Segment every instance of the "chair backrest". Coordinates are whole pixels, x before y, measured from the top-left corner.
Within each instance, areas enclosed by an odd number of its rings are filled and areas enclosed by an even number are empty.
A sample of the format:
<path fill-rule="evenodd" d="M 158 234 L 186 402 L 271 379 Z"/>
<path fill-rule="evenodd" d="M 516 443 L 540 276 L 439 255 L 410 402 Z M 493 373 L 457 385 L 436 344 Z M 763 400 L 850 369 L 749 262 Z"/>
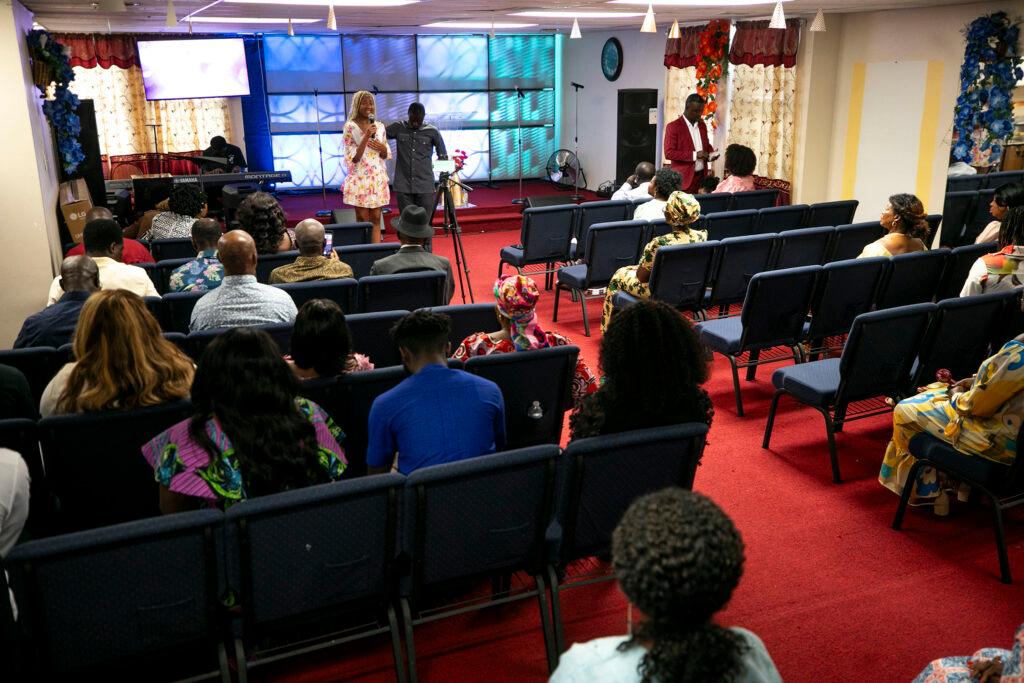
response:
<path fill-rule="evenodd" d="M 588 266 L 587 275 L 588 285 L 605 286 L 619 268 L 637 263 L 644 245 L 643 238 L 648 225 L 644 220 L 595 224 L 588 229 L 582 258 Z"/>
<path fill-rule="evenodd" d="M 1006 299 L 1003 311 L 993 322 L 991 334 L 991 345 L 994 350 L 1000 348 L 1008 341 L 1024 333 L 1024 311 L 1022 311 L 1021 298 L 1024 293 L 1024 289 L 1017 288 L 1011 291 L 1016 295 L 1012 298 Z"/>
<path fill-rule="evenodd" d="M 332 233 L 332 244 L 334 248 L 345 246 L 369 244 L 371 240 L 372 223 L 368 222 L 357 222 L 353 223 L 333 223 L 324 226 L 326 232 Z"/>
<path fill-rule="evenodd" d="M 494 305 L 489 303 L 453 305 L 433 307 L 429 309 L 433 312 L 448 315 L 451 321 L 449 340 L 452 345 L 453 352 L 465 338 L 473 334 L 481 332 L 494 332 L 500 330 L 501 326 L 496 314 Z"/>
<path fill-rule="evenodd" d="M 566 410 L 571 407 L 571 390 L 579 352 L 578 347 L 566 345 L 528 351 L 472 357 L 466 361 L 465 370 L 496 383 L 501 390 L 504 401 L 507 448 L 516 448 L 545 443 L 559 444 Z"/>
<path fill-rule="evenodd" d="M 53 502 L 49 489 L 41 456 L 35 420 L 26 418 L 0 419 L 0 448 L 7 448 L 19 454 L 25 463 L 30 477 L 29 514 L 26 527 L 33 536 L 40 537 L 49 533 L 53 523 Z"/>
<path fill-rule="evenodd" d="M 967 191 L 963 192 L 946 192 L 942 215 L 942 231 L 939 243 L 944 246 L 954 247 L 965 243 L 964 233 L 967 221 L 972 217 L 977 198 L 977 191 Z"/>
<path fill-rule="evenodd" d="M 396 365 L 402 365 L 398 349 L 390 335 L 390 329 L 399 319 L 408 314 L 409 310 L 394 310 L 378 312 L 354 314 L 345 317 L 350 331 L 353 351 L 367 355 L 377 368 L 381 368 Z"/>
<path fill-rule="evenodd" d="M 189 356 L 197 363 L 205 350 L 216 337 L 232 328 L 213 328 L 189 333 L 186 338 L 186 349 Z M 290 353 L 291 336 L 293 329 L 293 323 L 276 323 L 270 324 L 248 326 L 254 329 L 261 330 L 269 334 L 277 346 L 281 354 L 285 355 Z"/>
<path fill-rule="evenodd" d="M 726 192 L 720 193 L 713 193 L 698 195 L 696 198 L 700 205 L 702 215 L 706 216 L 710 214 L 726 212 L 732 208 L 733 200 L 733 194 Z"/>
<path fill-rule="evenodd" d="M 857 258 L 863 250 L 865 246 L 879 239 L 886 234 L 879 221 L 840 225 L 836 226 L 836 233 L 828 261 L 841 261 Z"/>
<path fill-rule="evenodd" d="M 350 278 L 337 279 L 290 283 L 273 285 L 289 293 L 298 309 L 308 301 L 314 299 L 327 299 L 336 302 L 345 314 L 355 311 L 358 285 L 357 280 Z"/>
<path fill-rule="evenodd" d="M 877 308 L 882 309 L 932 301 L 938 292 L 941 279 L 950 253 L 948 249 L 932 250 L 902 254 L 892 257 L 876 301 Z"/>
<path fill-rule="evenodd" d="M 806 224 L 809 207 L 804 204 L 763 208 L 758 211 L 758 216 L 755 222 L 754 232 L 759 234 L 776 233 L 803 228 Z"/>
<path fill-rule="evenodd" d="M 770 269 L 776 235 L 772 234 L 730 238 L 721 241 L 718 250 L 717 264 L 714 269 L 710 295 L 707 302 L 708 306 L 726 305 L 743 301 L 751 278 L 756 274 Z"/>
<path fill-rule="evenodd" d="M 760 209 L 775 206 L 777 201 L 778 190 L 772 189 L 763 189 L 750 191 L 733 193 L 733 199 L 731 207 L 733 211 L 749 209 Z"/>
<path fill-rule="evenodd" d="M 671 226 L 663 219 L 652 220 L 647 222 L 648 224 L 643 240 L 645 244 L 656 237 L 666 235 L 672 232 Z"/>
<path fill-rule="evenodd" d="M 292 264 L 299 255 L 299 251 L 289 251 L 271 254 L 262 254 L 257 257 L 256 276 L 258 282 L 266 284 L 270 282 L 270 276 L 272 271 L 277 268 L 286 265 Z"/>
<path fill-rule="evenodd" d="M 165 331 L 174 332 L 189 333 L 191 316 L 197 301 L 208 292 L 198 291 L 190 291 L 188 292 L 170 293 L 163 296 L 161 300 L 161 307 L 163 311 L 162 319 Z"/>
<path fill-rule="evenodd" d="M 358 279 L 369 275 L 374 262 L 397 253 L 401 245 L 395 241 L 386 243 L 366 244 L 351 246 L 342 246 L 335 249 L 341 261 L 349 265 L 353 271 L 353 277 Z"/>
<path fill-rule="evenodd" d="M 656 253 L 649 282 L 651 298 L 667 303 L 680 310 L 691 311 L 698 311 L 704 308 L 705 291 L 710 280 L 720 242 L 716 241 L 659 247 Z"/>
<path fill-rule="evenodd" d="M 1024 182 L 1024 170 L 1016 170 L 1012 171 L 1004 171 L 974 176 L 984 180 L 984 185 L 981 189 L 997 189 L 1005 184 L 1012 183 L 1020 183 Z"/>
<path fill-rule="evenodd" d="M 974 206 L 974 210 L 966 223 L 963 241 L 968 244 L 973 243 L 978 236 L 990 222 L 997 220 L 990 212 L 990 206 L 996 190 L 994 189 L 983 189 L 978 191 L 978 195 Z"/>
<path fill-rule="evenodd" d="M 402 594 L 415 596 L 423 588 L 448 582 L 524 569 L 532 574 L 541 574 L 545 561 L 545 533 L 553 515 L 558 446 L 545 445 L 493 454 L 416 470 L 407 479 L 404 493 L 401 549 L 413 561 L 410 576 L 402 582 Z"/>
<path fill-rule="evenodd" d="M 942 219 L 942 214 L 927 214 L 926 219 L 929 226 L 929 231 L 927 239 L 925 241 L 926 246 L 931 246 L 933 242 L 933 239 L 939 229 Z"/>
<path fill-rule="evenodd" d="M 937 308 L 935 304 L 923 303 L 865 313 L 855 318 L 840 361 L 840 384 L 836 401 L 840 404 L 881 396 L 898 396 L 904 391 L 910 379 L 914 361 L 928 325 Z"/>
<path fill-rule="evenodd" d="M 218 558 L 221 551 L 217 527 L 223 522 L 221 513 L 205 509 L 24 543 L 15 547 L 5 561 L 19 608 L 19 624 L 28 631 L 31 647 L 25 648 L 40 680 L 88 670 L 104 670 L 106 680 L 120 679 L 112 670 L 133 679 L 141 669 L 156 670 L 175 679 L 217 668 L 217 644 L 220 640 Z M 100 498 L 104 490 L 92 490 Z M 110 497 L 121 498 L 124 490 Z"/>
<path fill-rule="evenodd" d="M 0 365 L 7 365 L 16 369 L 24 374 L 28 382 L 33 399 L 34 405 L 38 407 L 40 399 L 46 387 L 65 362 L 54 347 L 32 347 L 28 348 L 0 350 Z"/>
<path fill-rule="evenodd" d="M 368 421 L 370 410 L 374 401 L 378 396 L 395 387 L 409 375 L 401 365 L 354 373 L 348 373 L 338 378 L 338 406 L 337 413 L 331 413 L 332 418 L 345 433 L 343 445 L 348 463 L 346 478 L 363 476 L 367 471 L 366 454 L 368 439 Z"/>
<path fill-rule="evenodd" d="M 779 233 L 777 241 L 773 267 L 777 269 L 789 268 L 807 265 L 820 265 L 825 263 L 828 255 L 829 248 L 834 237 L 835 229 L 831 227 L 815 227 L 796 230 L 789 230 Z"/>
<path fill-rule="evenodd" d="M 195 258 L 196 254 L 196 250 L 190 238 L 170 238 L 164 239 L 153 240 L 149 242 L 149 249 L 156 262 L 173 259 L 189 258 L 187 259 Z"/>
<path fill-rule="evenodd" d="M 981 189 L 985 186 L 989 174 L 975 174 L 977 175 L 953 176 L 947 178 L 946 187 L 946 192 L 975 192 Z"/>
<path fill-rule="evenodd" d="M 155 285 L 157 289 L 162 295 L 169 291 L 169 280 L 171 275 L 174 270 L 194 259 L 194 255 L 190 257 L 177 258 L 161 261 L 156 264 L 156 281 Z"/>
<path fill-rule="evenodd" d="M 745 210 L 736 210 L 707 215 L 704 222 L 708 231 L 708 240 L 720 240 L 728 238 L 753 235 L 758 217 L 758 211 L 751 209 Z"/>
<path fill-rule="evenodd" d="M 631 220 L 633 205 L 630 200 L 609 200 L 601 201 L 583 202 L 577 206 L 575 235 L 579 244 L 585 244 L 588 232 L 591 226 L 598 224 Z"/>
<path fill-rule="evenodd" d="M 708 426 L 701 423 L 687 423 L 594 437 L 572 441 L 562 454 L 558 503 L 557 523 L 561 531 L 560 564 L 584 557 L 607 553 L 610 549 L 611 535 L 629 506 L 639 497 L 671 486 L 692 489 L 695 473 L 704 451 Z"/>
<path fill-rule="evenodd" d="M 160 284 L 159 279 L 159 275 L 156 263 L 144 262 L 144 263 L 133 264 L 142 269 L 143 269 L 153 284 L 158 290 Z"/>
<path fill-rule="evenodd" d="M 230 582 L 238 587 L 246 639 L 253 638 L 270 625 L 279 632 L 287 628 L 287 621 L 302 617 L 309 620 L 355 602 L 389 597 L 397 580 L 394 566 L 398 519 L 398 503 L 405 477 L 398 474 L 386 474 L 320 485 L 244 501 L 232 506 L 226 514 L 229 532 L 228 557 L 238 558 L 237 579 Z"/>
<path fill-rule="evenodd" d="M 575 204 L 529 208 L 523 210 L 520 242 L 523 246 L 523 258 L 526 263 L 536 263 L 566 261 L 569 257 L 570 240 L 573 236 L 577 208 Z"/>
<path fill-rule="evenodd" d="M 937 300 L 959 297 L 968 276 L 971 268 L 978 259 L 985 255 L 998 251 L 998 245 L 992 242 L 977 244 L 969 244 L 953 248 L 946 262 L 946 267 L 937 294 Z"/>
<path fill-rule="evenodd" d="M 444 300 L 446 277 L 445 271 L 423 271 L 419 272 L 364 277 L 359 280 L 358 297 L 358 310 L 362 313 L 398 310 L 412 310 L 446 304 Z"/>
<path fill-rule="evenodd" d="M 815 286 L 822 266 L 812 265 L 755 274 L 750 281 L 741 314 L 742 334 L 740 342 L 743 349 L 760 349 L 781 346 L 793 347 L 800 342 Z"/>
<path fill-rule="evenodd" d="M 873 258 L 854 259 L 829 263 L 824 266 L 819 279 L 816 293 L 812 299 L 810 323 L 807 339 L 817 340 L 829 336 L 848 333 L 856 317 L 871 310 L 889 262 L 887 257 L 871 257 Z"/>
<path fill-rule="evenodd" d="M 807 218 L 807 227 L 846 225 L 852 223 L 859 203 L 858 200 L 838 200 L 840 201 L 822 202 L 810 205 Z"/>

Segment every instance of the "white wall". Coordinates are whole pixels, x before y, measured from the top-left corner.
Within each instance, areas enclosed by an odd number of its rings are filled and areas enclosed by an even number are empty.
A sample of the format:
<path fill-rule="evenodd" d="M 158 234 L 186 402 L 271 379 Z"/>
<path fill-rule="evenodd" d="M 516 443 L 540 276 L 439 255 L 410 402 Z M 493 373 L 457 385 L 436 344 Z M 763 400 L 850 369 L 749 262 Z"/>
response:
<path fill-rule="evenodd" d="M 563 40 L 562 108 L 561 147 L 573 150 L 575 113 L 574 93 L 570 83 L 574 81 L 586 86 L 579 94 L 579 155 L 590 189 L 595 189 L 603 182 L 615 178 L 617 135 L 617 94 L 619 89 L 648 88 L 658 89 L 659 122 L 655 160 L 661 158 L 663 122 L 660 115 L 663 110 L 665 69 L 663 62 L 666 37 L 663 32 L 651 34 L 640 33 L 638 29 L 612 32 L 589 32 L 584 24 L 582 40 Z M 621 42 L 623 50 L 623 69 L 617 81 L 609 82 L 601 71 L 601 51 L 607 39 L 614 36 Z"/>

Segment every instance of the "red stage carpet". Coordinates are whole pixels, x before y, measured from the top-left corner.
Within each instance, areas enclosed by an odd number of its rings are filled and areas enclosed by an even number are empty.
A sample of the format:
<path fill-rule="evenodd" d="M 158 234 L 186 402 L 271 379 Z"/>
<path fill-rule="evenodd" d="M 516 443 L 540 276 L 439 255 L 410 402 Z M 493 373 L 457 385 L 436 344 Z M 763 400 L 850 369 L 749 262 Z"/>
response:
<path fill-rule="evenodd" d="M 942 519 L 925 510 L 909 510 L 902 533 L 889 528 L 898 499 L 875 480 L 890 430 L 890 417 L 878 417 L 852 423 L 837 437 L 846 484 L 832 485 L 822 418 L 814 411 L 784 400 L 777 420 L 771 452 L 760 447 L 771 390 L 771 366 L 760 368 L 756 382 L 743 382 L 747 418 L 736 417 L 728 364 L 717 357 L 709 389 L 717 411 L 694 487 L 717 501 L 733 517 L 748 546 L 745 576 L 719 623 L 747 627 L 762 636 L 785 681 L 909 681 L 933 657 L 971 653 L 984 646 L 1010 647 L 1016 626 L 1024 620 L 1024 523 L 1020 508 L 1010 513 L 1006 528 L 1016 585 L 1001 584 L 987 505 L 954 503 L 950 517 Z M 419 675 L 426 681 L 542 681 L 547 676 L 536 601 L 528 601 L 426 625 L 416 629 Z M 383 637 L 251 671 L 260 680 L 307 682 L 393 680 L 389 641 Z M 568 590 L 562 601 L 568 642 L 625 633 L 626 603 L 613 583 Z M 466 235 L 464 242 L 477 301 L 491 301 L 499 247 L 515 242 L 515 232 Z M 541 323 L 569 335 L 592 365 L 597 365 L 599 300 L 588 302 L 594 338 L 584 338 L 579 307 L 563 297 L 560 323 L 551 324 L 552 295 L 545 295 L 539 312 Z M 451 256 L 450 239 L 436 239 L 438 253 Z"/>
<path fill-rule="evenodd" d="M 513 204 L 512 200 L 519 197 L 519 182 L 503 181 L 496 184 L 496 189 L 490 189 L 479 183 L 468 183 L 474 188 L 468 199 L 475 207 L 457 210 L 457 218 L 461 228 L 468 233 L 519 229 L 523 204 Z M 278 197 L 290 226 L 314 215 L 325 207 L 322 193 L 297 195 L 282 194 Z M 523 182 L 523 197 L 562 195 L 567 197 L 572 194 L 572 190 L 560 190 L 549 182 L 533 180 Z M 340 192 L 334 191 L 327 194 L 326 209 L 349 208 L 343 203 Z M 598 199 L 592 191 L 580 190 L 587 200 Z M 397 212 L 396 201 L 392 192 L 392 211 Z M 437 211 L 435 225 L 440 225 L 441 214 Z M 385 221 L 390 224 L 391 215 Z"/>

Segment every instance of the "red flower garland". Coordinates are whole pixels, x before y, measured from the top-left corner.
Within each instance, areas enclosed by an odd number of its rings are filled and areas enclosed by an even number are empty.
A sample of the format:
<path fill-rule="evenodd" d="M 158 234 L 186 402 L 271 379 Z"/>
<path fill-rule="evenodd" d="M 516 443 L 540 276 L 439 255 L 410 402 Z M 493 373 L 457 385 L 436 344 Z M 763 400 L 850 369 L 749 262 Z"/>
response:
<path fill-rule="evenodd" d="M 722 74 L 728 50 L 730 24 L 729 20 L 713 20 L 707 24 L 699 38 L 699 50 L 696 68 L 696 92 L 705 99 L 705 105 L 702 116 L 711 123 L 713 129 L 718 127 L 715 118 L 717 107 L 716 97 L 718 81 Z"/>

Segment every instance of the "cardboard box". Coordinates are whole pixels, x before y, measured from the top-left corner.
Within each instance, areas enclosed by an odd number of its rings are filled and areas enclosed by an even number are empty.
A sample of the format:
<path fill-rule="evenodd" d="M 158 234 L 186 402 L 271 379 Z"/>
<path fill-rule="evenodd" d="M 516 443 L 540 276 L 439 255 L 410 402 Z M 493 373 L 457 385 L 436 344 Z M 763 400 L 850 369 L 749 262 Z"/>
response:
<path fill-rule="evenodd" d="M 62 215 L 74 242 L 81 243 L 86 221 L 86 214 L 94 206 L 85 179 L 77 179 L 61 183 L 58 190 L 58 201 Z"/>

